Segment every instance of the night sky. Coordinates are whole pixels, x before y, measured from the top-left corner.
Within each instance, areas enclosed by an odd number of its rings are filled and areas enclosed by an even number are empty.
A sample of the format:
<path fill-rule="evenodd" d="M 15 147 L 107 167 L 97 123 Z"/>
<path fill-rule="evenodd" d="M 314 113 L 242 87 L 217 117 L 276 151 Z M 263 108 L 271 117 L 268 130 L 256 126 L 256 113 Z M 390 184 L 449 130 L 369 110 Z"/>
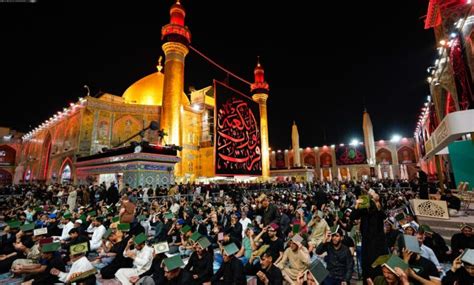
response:
<path fill-rule="evenodd" d="M 219 1 L 182 0 L 187 12 L 186 22 L 192 33 L 192 45 L 220 64 L 249 81 L 253 81 L 253 69 L 259 54 L 271 90 L 268 101 L 270 145 L 271 149 L 288 148 L 291 144 L 291 126 L 294 119 L 298 123 L 301 147 L 347 143 L 353 138 L 363 139 L 362 114 L 365 105 L 369 112 L 374 126 L 375 139 L 389 139 L 393 133 L 412 137 L 419 111 L 429 92 L 426 69 L 435 61 L 435 47 L 433 30 L 424 30 L 422 17 L 426 14 L 427 0 L 405 0 L 392 2 L 366 1 L 317 1 L 308 6 L 308 1 L 223 0 Z M 169 8 L 174 0 L 144 1 L 104 1 L 66 3 L 48 4 L 40 0 L 33 4 L 0 3 L 0 25 L 1 33 L 0 56 L 1 82 L 0 125 L 27 132 L 85 93 L 84 84 L 90 85 L 92 95 L 101 91 L 120 95 L 135 81 L 155 71 L 157 59 L 162 53 L 160 36 L 161 26 L 169 22 Z M 185 91 L 191 86 L 201 88 L 211 84 L 213 78 L 222 80 L 227 76 L 191 51 L 186 60 Z M 235 87 L 248 93 L 248 87 L 231 78 L 230 83 Z"/>

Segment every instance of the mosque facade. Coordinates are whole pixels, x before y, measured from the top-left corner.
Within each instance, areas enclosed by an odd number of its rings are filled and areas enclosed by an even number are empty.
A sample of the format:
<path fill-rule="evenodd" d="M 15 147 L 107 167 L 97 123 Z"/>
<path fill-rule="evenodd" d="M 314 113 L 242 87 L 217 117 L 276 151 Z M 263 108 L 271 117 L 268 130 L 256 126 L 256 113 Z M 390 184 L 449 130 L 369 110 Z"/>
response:
<path fill-rule="evenodd" d="M 277 180 L 316 181 L 331 181 L 336 179 L 342 181 L 371 179 L 372 177 L 384 179 L 404 179 L 409 180 L 415 178 L 417 173 L 416 167 L 418 162 L 418 155 L 414 138 L 397 137 L 386 140 L 375 140 L 372 123 L 368 112 L 364 110 L 363 121 L 364 141 L 353 141 L 347 144 L 337 144 L 300 148 L 297 126 L 293 122 L 292 131 L 292 149 L 271 150 L 270 155 L 271 177 Z"/>
<path fill-rule="evenodd" d="M 175 167 L 172 179 L 176 182 L 188 182 L 215 176 L 214 121 L 214 86 L 192 91 L 189 96 L 184 93 L 184 62 L 192 36 L 185 23 L 185 10 L 178 0 L 170 9 L 170 22 L 162 28 L 162 47 L 165 56 L 163 66 L 160 59 L 156 72 L 136 81 L 120 96 L 104 93 L 99 96 L 86 96 L 54 114 L 38 127 L 23 136 L 23 141 L 16 165 L 16 183 L 36 181 L 55 182 L 76 181 L 76 163 L 78 158 L 93 155 L 118 146 L 122 146 L 124 141 L 149 125 L 153 121 L 158 122 L 165 135 L 160 137 L 157 131 L 145 131 L 143 138 L 136 136 L 131 141 L 145 141 L 152 145 L 173 145 L 183 147 L 178 153 L 180 161 Z M 268 133 L 267 129 L 266 100 L 268 96 L 268 85 L 264 80 L 262 67 L 259 62 L 255 70 L 255 81 L 250 88 L 255 104 L 259 105 L 261 116 L 262 149 L 266 147 L 266 163 L 262 162 L 263 167 L 262 174 L 268 177 Z M 97 178 L 91 177 L 91 181 L 97 182 Z"/>

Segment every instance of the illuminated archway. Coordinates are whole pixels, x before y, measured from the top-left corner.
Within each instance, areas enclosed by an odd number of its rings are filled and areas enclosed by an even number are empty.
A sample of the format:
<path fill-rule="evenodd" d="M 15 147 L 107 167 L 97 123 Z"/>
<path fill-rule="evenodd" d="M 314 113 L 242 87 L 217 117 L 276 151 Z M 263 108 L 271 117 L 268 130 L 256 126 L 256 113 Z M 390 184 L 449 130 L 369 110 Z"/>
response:
<path fill-rule="evenodd" d="M 332 167 L 332 155 L 328 153 L 322 153 L 320 156 L 320 166 L 323 167 Z"/>
<path fill-rule="evenodd" d="M 7 145 L 1 145 L 0 148 L 0 164 L 5 165 L 15 165 L 16 155 L 16 150 L 13 148 Z"/>
<path fill-rule="evenodd" d="M 415 163 L 416 161 L 416 157 L 413 149 L 409 147 L 405 146 L 402 146 L 397 152 L 399 164 L 406 164 Z"/>
<path fill-rule="evenodd" d="M 392 155 L 390 151 L 388 149 L 384 148 L 380 148 L 376 153 L 376 163 L 379 164 L 393 164 L 392 159 Z"/>
<path fill-rule="evenodd" d="M 314 155 L 315 154 L 309 153 L 304 156 L 304 165 L 307 166 L 315 167 L 316 165 L 316 159 Z"/>
<path fill-rule="evenodd" d="M 73 165 L 72 161 L 68 156 L 63 162 L 60 168 L 59 176 L 60 180 L 60 182 L 71 182 L 73 178 L 72 171 L 73 173 L 73 170 L 72 165 Z"/>

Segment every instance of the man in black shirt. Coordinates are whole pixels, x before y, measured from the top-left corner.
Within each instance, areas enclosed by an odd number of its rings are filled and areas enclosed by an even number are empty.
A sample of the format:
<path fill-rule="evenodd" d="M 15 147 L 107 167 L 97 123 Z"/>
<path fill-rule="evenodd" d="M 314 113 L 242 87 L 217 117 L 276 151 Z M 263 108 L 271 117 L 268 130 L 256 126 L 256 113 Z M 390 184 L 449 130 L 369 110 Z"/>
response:
<path fill-rule="evenodd" d="M 326 260 L 327 264 L 327 270 L 329 271 L 329 275 L 326 280 L 331 284 L 335 284 L 348 285 L 352 277 L 353 267 L 354 264 L 352 255 L 350 251 L 346 246 L 342 244 L 343 232 L 340 228 L 338 230 L 332 233 L 328 232 L 326 236 L 324 241 L 316 248 L 316 254 L 320 255 L 327 251 L 327 256 Z"/>
<path fill-rule="evenodd" d="M 239 221 L 239 217 L 235 214 L 232 214 L 231 216 L 230 223 L 228 223 L 224 231 L 226 234 L 230 234 L 232 237 L 240 242 L 242 241 L 242 234 L 243 228 L 242 230 L 242 225 Z"/>
<path fill-rule="evenodd" d="M 220 267 L 211 280 L 212 284 L 223 285 L 243 285 L 247 284 L 242 262 L 234 256 L 239 250 L 237 246 L 233 243 L 232 243 L 225 246 L 222 252 L 223 256 L 223 262 Z"/>
<path fill-rule="evenodd" d="M 188 262 L 185 267 L 185 270 L 188 270 L 192 275 L 192 284 L 196 284 L 196 285 L 205 283 L 210 282 L 211 278 L 213 274 L 213 254 L 209 252 L 208 247 L 209 249 L 210 244 L 209 240 L 205 237 L 201 237 L 194 246 L 194 251 L 191 255 Z"/>
<path fill-rule="evenodd" d="M 447 257 L 447 253 L 449 250 L 443 237 L 439 234 L 435 232 L 427 225 L 421 225 L 420 227 L 422 228 L 425 234 L 425 239 L 423 243 L 428 247 L 432 249 L 439 261 L 440 262 L 444 262 L 448 261 Z"/>
<path fill-rule="evenodd" d="M 429 199 L 428 186 L 428 177 L 426 173 L 420 168 L 422 167 L 417 166 L 416 169 L 417 169 L 419 185 L 419 198 L 422 199 Z"/>
<path fill-rule="evenodd" d="M 260 211 L 262 215 L 263 219 L 262 220 L 264 225 L 267 226 L 271 224 L 272 223 L 279 224 L 280 220 L 280 216 L 277 208 L 274 204 L 270 204 L 269 198 L 265 195 L 263 195 L 257 199 L 257 201 L 261 201 L 260 207 L 261 205 Z"/>
<path fill-rule="evenodd" d="M 453 262 L 451 269 L 447 271 L 445 276 L 442 280 L 442 284 L 445 285 L 457 284 L 460 285 L 470 285 L 474 284 L 474 265 L 461 261 L 461 256 L 458 256 Z"/>
<path fill-rule="evenodd" d="M 453 259 L 460 255 L 464 249 L 468 248 L 469 249 L 474 249 L 474 240 L 473 229 L 470 225 L 464 224 L 461 227 L 461 232 L 459 233 L 454 234 L 451 239 L 451 245 L 452 255 L 451 253 L 452 259 Z"/>
<path fill-rule="evenodd" d="M 148 284 L 171 285 L 187 285 L 191 284 L 192 280 L 191 274 L 186 270 L 179 268 L 184 265 L 183 261 L 179 255 L 175 255 L 175 256 L 164 259 L 163 262 L 164 267 L 163 268 L 164 274 L 160 274 L 158 280 L 156 281 L 150 277 L 145 277 L 140 284 Z"/>
<path fill-rule="evenodd" d="M 245 266 L 245 274 L 250 275 L 257 275 L 257 285 L 283 285 L 283 277 L 280 269 L 273 265 L 273 259 L 271 254 L 267 250 L 260 258 L 260 263 L 253 265 L 253 256 L 250 260 Z"/>
<path fill-rule="evenodd" d="M 447 203 L 447 207 L 449 211 L 450 216 L 457 216 L 459 211 L 461 207 L 461 200 L 457 197 L 453 195 L 450 189 L 445 190 L 445 194 L 441 196 L 441 200 L 446 201 Z"/>
<path fill-rule="evenodd" d="M 260 241 L 264 245 L 268 245 L 268 251 L 272 257 L 274 262 L 278 260 L 283 254 L 284 248 L 284 244 L 283 240 L 279 238 L 277 234 L 278 227 L 279 226 L 275 224 L 271 224 L 263 229 L 261 233 L 256 236 L 254 240 L 256 241 Z"/>

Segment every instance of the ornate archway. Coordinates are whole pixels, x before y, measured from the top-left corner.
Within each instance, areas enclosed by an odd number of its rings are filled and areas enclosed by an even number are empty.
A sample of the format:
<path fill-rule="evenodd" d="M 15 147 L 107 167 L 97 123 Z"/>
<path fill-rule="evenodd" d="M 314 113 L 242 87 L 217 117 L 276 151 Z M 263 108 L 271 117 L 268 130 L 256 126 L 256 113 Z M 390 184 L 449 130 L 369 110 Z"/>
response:
<path fill-rule="evenodd" d="M 407 146 L 402 146 L 397 152 L 399 164 L 407 164 L 416 163 L 416 158 L 415 153 L 413 149 Z"/>
<path fill-rule="evenodd" d="M 1 145 L 0 148 L 0 164 L 5 165 L 15 165 L 16 155 L 16 150 L 13 148 L 7 145 Z"/>
<path fill-rule="evenodd" d="M 304 166 L 308 166 L 315 167 L 316 165 L 316 160 L 315 155 L 311 153 L 307 153 L 306 155 L 305 153 L 304 160 Z"/>
<path fill-rule="evenodd" d="M 320 156 L 320 166 L 323 167 L 332 167 L 332 155 L 328 153 L 322 153 Z"/>
<path fill-rule="evenodd" d="M 393 164 L 392 156 L 391 152 L 387 149 L 385 148 L 380 148 L 376 153 L 376 163 L 379 164 Z"/>
<path fill-rule="evenodd" d="M 73 165 L 72 160 L 68 157 L 66 158 L 65 158 L 60 168 L 59 175 L 59 181 L 63 183 L 66 182 L 72 182 L 73 178 Z"/>

